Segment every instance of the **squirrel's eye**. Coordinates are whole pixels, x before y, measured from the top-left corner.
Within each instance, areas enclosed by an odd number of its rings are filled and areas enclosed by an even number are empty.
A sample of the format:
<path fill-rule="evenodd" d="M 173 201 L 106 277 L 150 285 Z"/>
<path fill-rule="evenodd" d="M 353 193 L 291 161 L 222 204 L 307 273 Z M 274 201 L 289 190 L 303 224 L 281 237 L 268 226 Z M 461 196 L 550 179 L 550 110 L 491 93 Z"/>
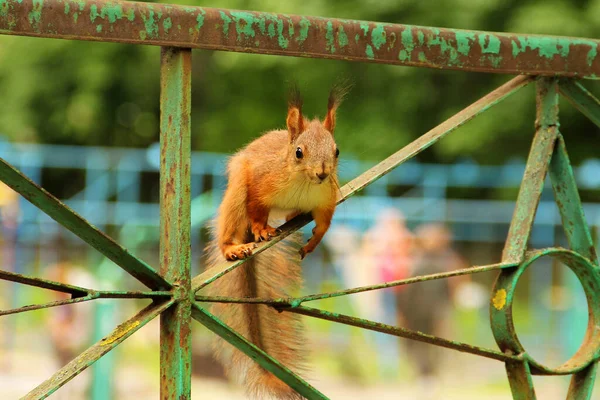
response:
<path fill-rule="evenodd" d="M 336 159 L 339 155 L 339 153 L 340 153 L 338 148 L 336 148 L 335 155 Z"/>
<path fill-rule="evenodd" d="M 299 159 L 303 158 L 303 153 L 301 148 L 299 146 L 296 150 L 296 157 Z"/>

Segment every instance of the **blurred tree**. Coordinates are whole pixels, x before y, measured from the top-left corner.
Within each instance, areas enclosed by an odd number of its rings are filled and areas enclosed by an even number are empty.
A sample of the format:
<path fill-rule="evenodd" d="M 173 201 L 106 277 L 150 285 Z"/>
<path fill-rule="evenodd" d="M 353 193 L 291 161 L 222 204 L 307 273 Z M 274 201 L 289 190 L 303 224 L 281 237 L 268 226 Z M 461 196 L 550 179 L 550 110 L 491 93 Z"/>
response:
<path fill-rule="evenodd" d="M 366 159 L 381 159 L 510 78 L 505 76 L 333 61 L 194 50 L 192 131 L 194 149 L 231 152 L 265 130 L 284 126 L 286 81 L 296 80 L 301 84 L 308 115 L 324 115 L 327 88 L 340 75 L 349 76 L 356 85 L 340 111 L 338 140 L 343 154 Z M 4 100 L 0 112 L 0 133 L 16 141 L 116 146 L 146 146 L 158 139 L 159 85 L 159 48 L 153 47 L 1 36 L 0 44 L 0 95 Z M 597 37 L 600 33 L 600 0 L 438 0 L 433 8 L 429 2 L 398 0 L 358 0 L 334 1 L 220 0 L 209 6 L 469 29 Z M 483 163 L 498 163 L 515 156 L 525 156 L 532 136 L 535 107 L 533 88 L 529 88 L 473 121 L 422 155 L 423 160 L 448 162 L 461 157 L 471 157 Z M 595 148 L 586 144 L 599 138 L 597 129 L 570 106 L 562 108 L 562 126 L 575 162 L 594 155 Z M 586 86 L 595 91 L 597 84 L 587 81 Z M 174 2 L 194 5 L 194 1 L 179 0 Z"/>

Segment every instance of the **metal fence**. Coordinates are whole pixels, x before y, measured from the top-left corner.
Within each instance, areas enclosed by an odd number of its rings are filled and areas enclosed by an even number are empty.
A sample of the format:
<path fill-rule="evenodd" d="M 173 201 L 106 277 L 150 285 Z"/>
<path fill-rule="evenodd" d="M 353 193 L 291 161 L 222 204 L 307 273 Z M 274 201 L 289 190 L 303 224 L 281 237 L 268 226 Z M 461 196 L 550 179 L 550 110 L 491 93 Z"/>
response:
<path fill-rule="evenodd" d="M 157 272 L 1 159 L 0 179 L 35 205 L 148 287 L 149 291 L 101 291 L 0 271 L 2 279 L 69 293 L 72 299 L 10 311 L 17 312 L 103 298 L 151 298 L 153 303 L 119 326 L 24 397 L 44 399 L 151 320 L 161 314 L 161 398 L 190 398 L 191 356 L 190 325 L 194 319 L 215 332 L 307 398 L 320 400 L 326 396 L 207 312 L 202 304 L 213 301 L 272 305 L 283 312 L 291 312 L 425 342 L 504 362 L 514 399 L 535 399 L 531 375 L 572 375 L 568 398 L 590 399 L 600 353 L 600 271 L 558 121 L 558 98 L 561 93 L 596 124 L 600 126 L 600 103 L 574 78 L 597 78 L 600 74 L 600 40 L 481 32 L 194 7 L 127 2 L 51 0 L 1 0 L 0 5 L 0 33 L 18 35 L 156 45 L 161 46 L 160 225 L 160 268 Z M 536 131 L 501 259 L 498 263 L 335 292 L 314 294 L 292 299 L 243 299 L 196 296 L 196 292 L 244 262 L 227 263 L 192 278 L 190 274 L 190 73 L 192 48 L 324 58 L 471 71 L 505 73 L 519 75 L 469 106 L 342 187 L 339 203 L 366 187 L 452 131 L 530 83 L 537 85 Z M 304 306 L 311 301 L 429 280 L 490 271 L 499 272 L 490 300 L 491 328 L 500 350 L 482 348 L 417 332 Z M 520 275 L 540 257 L 554 257 L 570 267 L 581 282 L 588 301 L 589 317 L 585 340 L 575 355 L 560 367 L 550 368 L 535 361 L 518 340 L 512 320 L 512 299 Z M 570 248 L 528 249 L 528 241 L 546 176 L 549 175 Z M 302 215 L 283 226 L 283 234 L 273 241 L 261 244 L 255 254 L 277 244 L 280 240 L 311 221 Z"/>

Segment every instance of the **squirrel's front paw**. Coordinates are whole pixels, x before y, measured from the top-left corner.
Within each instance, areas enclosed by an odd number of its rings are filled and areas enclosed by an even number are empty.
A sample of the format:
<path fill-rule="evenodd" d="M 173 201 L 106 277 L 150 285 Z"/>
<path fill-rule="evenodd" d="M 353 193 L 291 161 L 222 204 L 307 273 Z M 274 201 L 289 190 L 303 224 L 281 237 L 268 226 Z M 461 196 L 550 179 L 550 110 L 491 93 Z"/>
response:
<path fill-rule="evenodd" d="M 223 253 L 225 257 L 228 261 L 234 261 L 240 259 L 244 259 L 252 255 L 252 250 L 258 246 L 254 243 L 247 244 L 237 245 L 232 245 L 225 249 Z"/>
<path fill-rule="evenodd" d="M 255 227 L 252 228 L 252 232 L 254 236 L 256 242 L 267 241 L 271 240 L 273 237 L 277 236 L 280 232 L 280 230 L 278 229 L 273 228 L 267 225 L 267 226 L 263 228 Z"/>

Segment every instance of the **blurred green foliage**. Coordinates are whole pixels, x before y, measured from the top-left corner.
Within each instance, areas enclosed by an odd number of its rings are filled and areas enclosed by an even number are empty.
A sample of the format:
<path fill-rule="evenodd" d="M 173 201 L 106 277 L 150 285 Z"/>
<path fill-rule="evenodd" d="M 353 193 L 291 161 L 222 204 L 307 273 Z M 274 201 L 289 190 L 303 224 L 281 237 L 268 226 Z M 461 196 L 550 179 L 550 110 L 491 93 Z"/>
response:
<path fill-rule="evenodd" d="M 342 153 L 365 159 L 377 159 L 388 155 L 508 79 L 508 76 L 435 70 L 337 61 L 205 51 L 194 51 L 192 128 L 194 149 L 231 153 L 263 131 L 284 126 L 286 101 L 286 81 L 298 81 L 304 94 L 306 114 L 324 116 L 328 86 L 340 76 L 349 76 L 356 85 L 339 112 L 338 139 Z M 159 91 L 159 47 L 1 36 L 0 41 L 0 133 L 15 141 L 34 141 L 46 143 L 144 147 L 158 139 Z M 186 0 L 174 2 L 196 5 L 468 29 L 595 37 L 600 37 L 600 0 L 440 0 L 433 2 L 398 0 L 356 0 L 334 1 L 298 0 L 223 0 L 210 3 Z M 471 157 L 483 163 L 500 163 L 511 157 L 526 155 L 532 135 L 535 112 L 534 89 L 529 87 L 445 139 L 420 158 L 428 161 L 449 162 L 461 157 Z M 561 114 L 563 130 L 574 162 L 597 154 L 589 142 L 598 140 L 598 130 L 566 103 Z M 587 87 L 594 91 L 598 83 L 586 82 Z"/>

